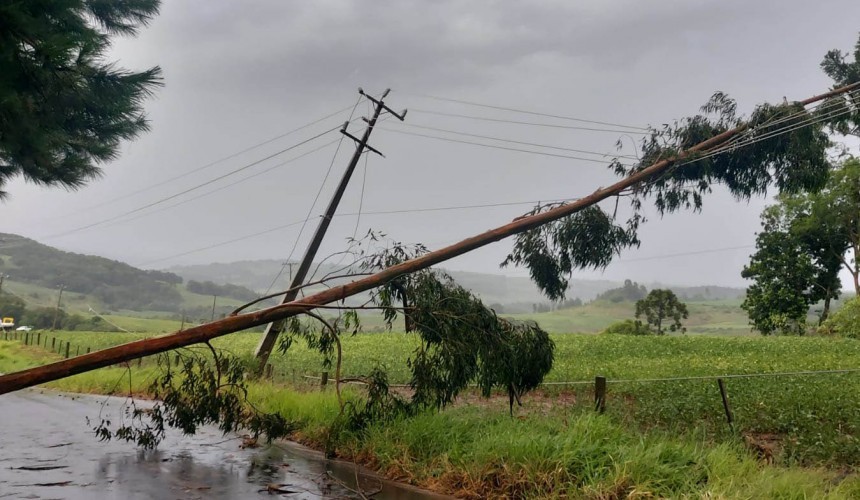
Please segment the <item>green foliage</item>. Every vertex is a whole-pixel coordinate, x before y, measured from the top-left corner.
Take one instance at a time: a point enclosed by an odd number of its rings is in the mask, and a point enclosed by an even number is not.
[[[855,339],[860,339],[860,297],[855,297],[845,301],[837,311],[829,318],[825,321],[820,329],[821,333]]]
[[[820,297],[813,289],[817,276],[823,274],[816,267],[801,240],[787,230],[777,206],[763,212],[763,231],[759,233],[756,239],[756,253],[751,256],[751,262],[742,270],[742,277],[754,280],[748,288],[746,297],[741,306],[748,314],[752,325],[765,336],[775,333],[790,334],[803,334],[805,330],[807,313],[811,304]]]
[[[749,313],[751,323],[762,333],[804,333],[807,313],[811,305],[824,301],[819,323],[826,321],[831,300],[838,297],[841,285],[838,273],[843,266],[855,277],[855,292],[860,294],[860,265],[857,254],[860,247],[860,162],[852,158],[835,167],[823,189],[813,193],[780,196],[776,205],[767,208],[762,215],[762,231],[757,238],[757,250],[741,275],[754,280],[743,306]],[[846,252],[854,252],[852,259]]]
[[[577,269],[603,269],[610,263],[613,257],[625,248],[638,246],[637,228],[640,220],[638,216],[631,218],[624,227],[617,225],[612,217],[597,206],[591,206],[571,215],[517,235],[512,252],[506,258],[500,266],[519,265],[528,267],[532,280],[551,300],[563,300],[568,287],[570,274]],[[550,204],[536,207],[526,215],[532,215],[553,209],[564,204]]]
[[[671,290],[665,289],[654,289],[643,299],[637,301],[635,315],[637,319],[644,315],[648,326],[648,330],[658,335],[664,335],[664,329],[663,322],[666,320],[671,320],[668,330],[672,332],[678,331],[685,332],[686,330],[681,323],[681,319],[687,319],[689,314],[686,305],[679,301],[675,294]]]
[[[105,59],[113,35],[134,35],[156,15],[160,4],[159,0],[136,0],[117,2],[97,0],[33,0],[24,2],[4,2],[0,8],[0,100],[0,187],[11,178],[20,175],[37,184],[75,188],[100,175],[101,171],[97,165],[118,157],[121,140],[130,140],[149,128],[142,111],[142,103],[161,82],[160,69],[156,67],[140,72],[125,71]]]
[[[643,335],[651,333],[640,321],[636,320],[627,319],[613,323],[600,333],[607,334],[632,335]]]
[[[38,308],[29,309],[25,312],[20,322],[21,323],[37,329],[44,329],[51,328],[54,324],[55,314],[57,317],[57,326],[61,327],[68,314],[62,309],[57,310],[55,307],[36,307]]]
[[[0,317],[11,317],[15,318],[16,322],[20,323],[23,318],[26,307],[25,302],[20,298],[11,294],[5,293],[0,293]]]
[[[242,286],[230,284],[219,285],[210,281],[203,281],[189,280],[186,285],[187,290],[194,293],[205,295],[215,295],[221,297],[228,297],[247,302],[258,298],[259,294]],[[172,273],[163,273],[167,275]]]
[[[647,293],[646,287],[630,280],[626,279],[623,286],[618,288],[608,290],[598,295],[595,300],[599,301],[601,300],[615,303],[622,302],[632,302],[637,301],[646,297]]]
[[[538,385],[552,366],[553,345],[547,334],[534,323],[515,323],[499,317],[470,292],[456,284],[448,277],[432,271],[420,271],[399,279],[381,288],[375,297],[378,305],[385,307],[390,326],[396,300],[408,299],[408,306],[403,314],[422,341],[407,363],[412,373],[410,385],[413,389],[412,404],[422,408],[443,408],[474,380],[487,396],[494,386],[507,389],[512,401]]]
[[[834,132],[844,135],[860,135],[860,105],[855,94],[854,96],[843,95],[831,98],[823,103],[822,108],[826,109],[828,114],[833,115],[827,121]],[[859,37],[852,54],[847,54],[835,49],[828,52],[821,64],[821,68],[834,82],[837,87],[845,86],[860,81],[860,39]],[[847,61],[849,55],[853,55],[855,61]]]
[[[219,352],[210,346],[210,351],[186,349],[158,356],[158,362],[161,372],[149,388],[157,401],[150,409],[137,408],[132,402],[131,423],[124,423],[113,430],[111,420],[103,419],[93,428],[100,440],[117,439],[134,442],[142,448],[154,448],[164,436],[165,425],[180,429],[184,434],[195,434],[199,426],[214,424],[225,434],[247,428],[255,440],[263,434],[268,440],[286,436],[294,428],[282,415],[257,411],[247,399],[248,391],[245,379],[245,366],[239,358]]]

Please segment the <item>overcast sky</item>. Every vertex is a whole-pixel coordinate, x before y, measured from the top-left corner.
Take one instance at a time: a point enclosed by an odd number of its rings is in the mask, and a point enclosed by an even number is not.
[[[374,94],[392,88],[386,102],[395,109],[409,108],[406,126],[387,119],[372,135],[371,144],[386,156],[369,155],[365,179],[362,161],[342,203],[341,213],[367,212],[358,223],[359,234],[373,227],[403,242],[423,242],[433,249],[509,221],[529,209],[529,204],[386,215],[375,212],[574,198],[611,183],[614,177],[600,161],[552,157],[436,140],[396,132],[415,132],[516,148],[537,148],[415,128],[421,126],[611,154],[619,137],[629,145],[637,135],[517,124],[429,114],[433,112],[568,126],[612,128],[429,99],[429,95],[640,127],[694,114],[715,90],[728,92],[745,112],[761,101],[803,98],[826,90],[830,83],[817,67],[827,49],[851,50],[860,30],[860,4],[855,0],[811,1],[561,1],[260,1],[164,1],[161,14],[138,38],[118,40],[112,56],[131,69],[162,66],[166,84],[146,106],[153,130],[125,147],[121,158],[105,167],[103,178],[76,192],[39,188],[17,180],[6,187],[11,196],[2,206],[0,231],[18,233],[67,250],[102,255],[146,267],[265,258],[285,259],[295,243],[301,224],[274,230],[305,218],[333,159],[339,134],[335,131],[228,177],[143,210],[135,211],[256,161],[343,123],[357,100],[359,86]],[[739,203],[719,191],[706,199],[703,213],[653,217],[641,230],[642,247],[625,253],[604,272],[577,273],[582,277],[694,284],[742,285],[740,274],[753,245],[764,200]],[[497,269],[510,247],[507,240],[447,263],[447,268],[524,275],[524,271]],[[354,147],[344,140],[312,215],[322,213]],[[320,254],[340,250],[356,228],[356,215],[337,217]],[[166,181],[344,108],[337,116],[176,180]],[[299,258],[318,219],[311,219],[293,258]],[[603,160],[599,155],[544,149],[549,153]],[[370,111],[364,101],[355,109],[355,118]],[[363,122],[351,123],[351,133],[360,135]],[[276,168],[277,164],[309,152],[306,156]]]

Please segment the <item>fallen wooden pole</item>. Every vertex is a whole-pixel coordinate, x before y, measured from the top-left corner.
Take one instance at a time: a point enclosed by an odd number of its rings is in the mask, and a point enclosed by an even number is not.
[[[606,188],[602,188],[583,198],[541,213],[519,218],[507,224],[383,270],[377,273],[344,285],[325,290],[296,301],[249,313],[229,317],[164,336],[140,340],[42,366],[0,376],[0,394],[7,393],[100,368],[206,341],[232,333],[290,317],[380,286],[400,276],[424,269],[513,235],[521,233],[580,211],[664,171],[677,162],[721,145],[747,128],[745,124],[706,140],[682,152],[674,158],[659,161]],[[799,101],[804,106],[860,87],[859,82]]]

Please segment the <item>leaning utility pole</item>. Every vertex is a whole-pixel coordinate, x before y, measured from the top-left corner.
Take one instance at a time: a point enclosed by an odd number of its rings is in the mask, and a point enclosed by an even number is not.
[[[513,235],[518,234],[570,215],[661,174],[674,166],[683,167],[683,161],[714,150],[747,129],[748,124],[743,124],[681,151],[673,157],[661,159],[607,187],[600,188],[584,198],[546,211],[518,218],[504,225],[387,268],[374,274],[305,297],[299,302],[293,302],[243,314],[231,315],[212,323],[201,325],[168,335],[139,340],[52,363],[0,376],[0,394],[3,394],[115,364],[203,342],[256,326],[282,320],[378,287],[398,277],[427,268]],[[799,101],[804,106],[860,88],[859,82]]]
[[[369,138],[380,115],[383,110],[387,111],[400,120],[404,121],[406,110],[398,114],[386,105],[383,100],[391,90],[387,88],[379,99],[372,97],[359,88],[358,92],[376,105],[372,118],[364,120],[368,123],[361,140],[346,131],[349,121],[345,122],[340,132],[356,142],[356,149],[331,200],[325,213],[320,220],[319,224],[310,242],[296,273],[292,277],[292,281],[288,291],[281,300],[281,304],[286,304],[295,300],[311,266],[322,241],[340,202],[352,175],[362,155],[366,149],[382,156],[382,153],[368,145]],[[267,327],[255,353],[258,363],[257,370],[261,373],[267,362],[279,334],[283,331],[284,321],[271,322]]]

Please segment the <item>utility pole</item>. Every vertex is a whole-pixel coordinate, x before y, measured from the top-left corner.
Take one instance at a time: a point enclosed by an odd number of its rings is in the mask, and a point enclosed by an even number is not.
[[[213,300],[211,316],[211,321],[214,321],[215,316],[215,312],[217,297],[217,295],[213,295]]]
[[[368,145],[368,140],[381,113],[385,110],[400,120],[404,121],[406,110],[398,114],[386,105],[383,101],[391,89],[386,89],[379,99],[372,97],[359,88],[359,93],[374,103],[375,107],[374,113],[370,119],[364,118],[368,125],[360,139],[347,132],[348,120],[341,129],[342,134],[356,142],[356,149],[331,200],[325,213],[320,220],[318,226],[291,282],[290,289],[281,300],[281,304],[292,302],[298,295],[299,287],[303,284],[325,234],[335,213],[353,173],[363,153],[367,150],[383,156],[379,151]],[[283,331],[284,321],[281,320],[268,324],[255,354],[258,362],[258,373],[261,373],[267,362],[279,334]]]
[[[53,331],[56,329],[61,303],[62,294],[64,289],[64,284],[60,284],[59,288],[59,292],[57,304],[51,330]]]
[[[294,263],[292,262],[287,262],[287,265],[289,269],[289,278],[290,282],[292,282],[293,276],[293,269]]]

